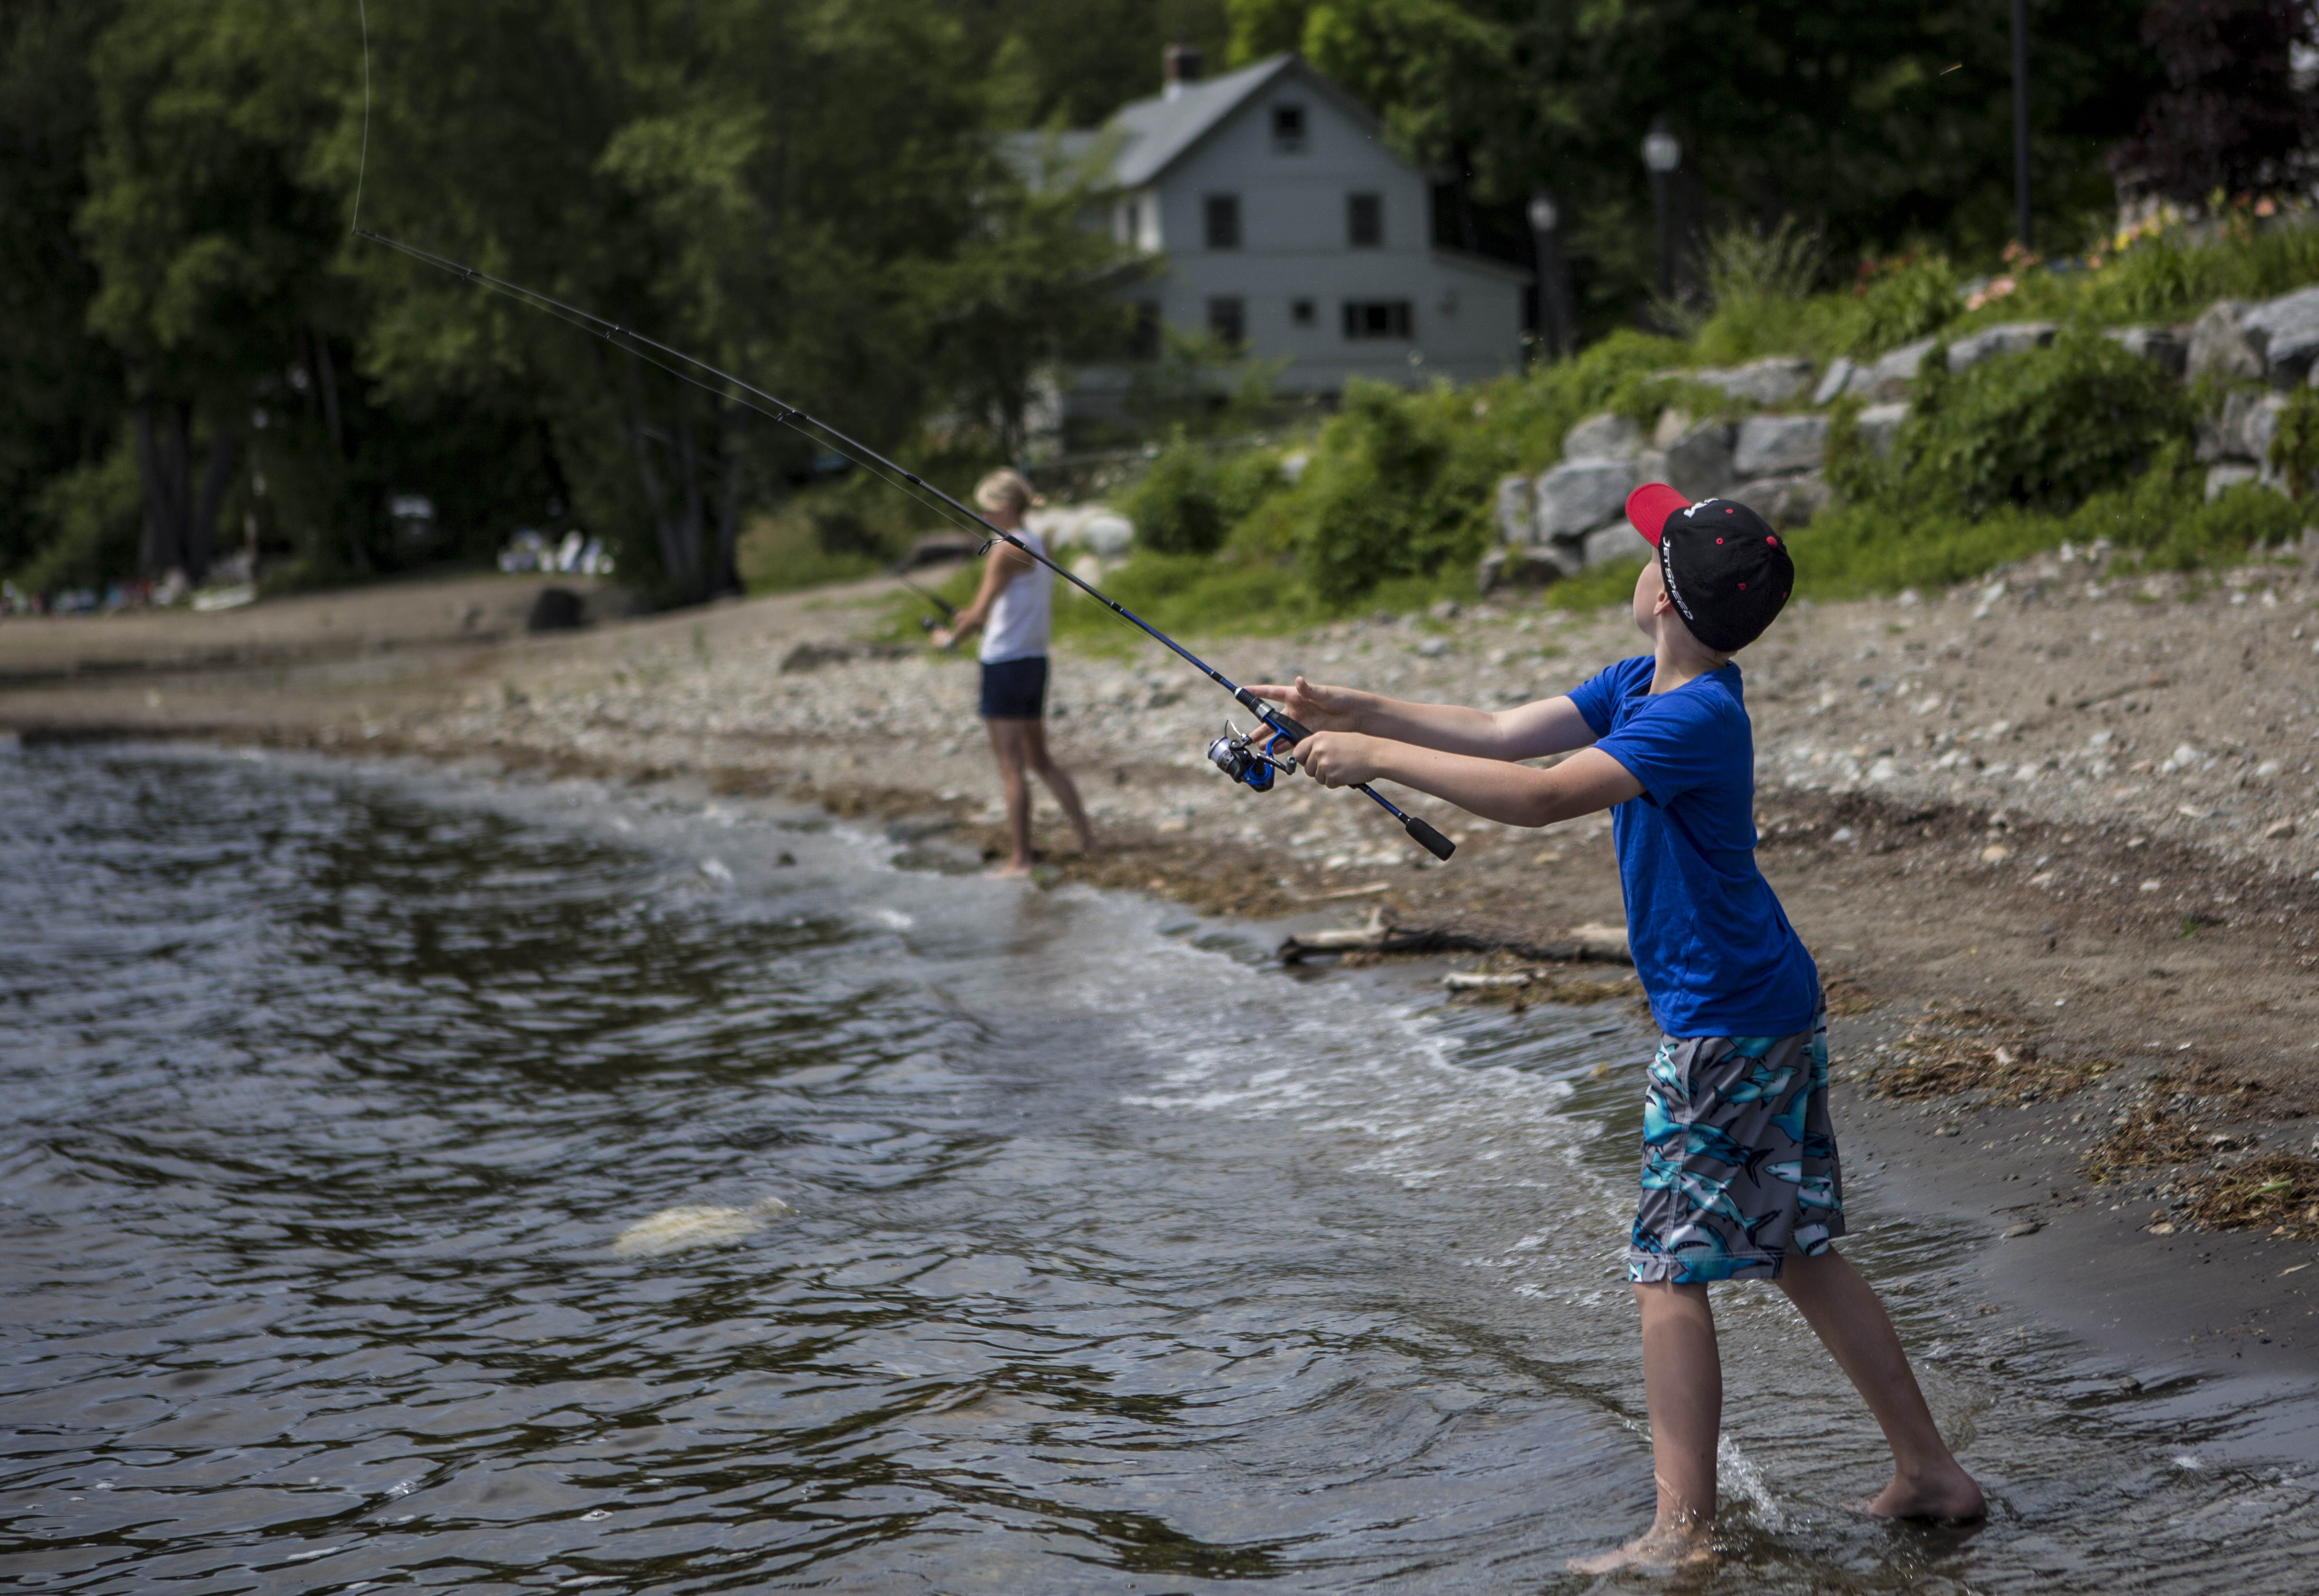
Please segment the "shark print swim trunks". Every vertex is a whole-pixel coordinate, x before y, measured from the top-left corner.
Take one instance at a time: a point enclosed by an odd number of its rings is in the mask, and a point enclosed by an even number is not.
[[[1817,1256],[1845,1231],[1839,1162],[1827,1108],[1827,1016],[1823,1006],[1809,1032],[1782,1037],[1663,1038],[1650,1069],[1646,1101],[1640,1200],[1628,1257],[1631,1281],[1698,1284],[1737,1278],[1777,1278],[1787,1255]]]

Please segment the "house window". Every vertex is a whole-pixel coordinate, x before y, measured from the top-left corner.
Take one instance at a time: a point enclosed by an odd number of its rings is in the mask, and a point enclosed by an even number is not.
[[[1345,302],[1342,307],[1343,332],[1347,339],[1393,339],[1407,341],[1411,337],[1412,315],[1410,302],[1403,300],[1371,302]]]
[[[1384,227],[1382,196],[1374,193],[1349,194],[1348,199],[1348,238],[1349,246],[1356,248],[1376,248],[1384,245]]]
[[[1245,301],[1238,297],[1210,298],[1207,304],[1208,326],[1213,334],[1224,344],[1236,349],[1244,344],[1246,332]]]
[[[1293,325],[1308,328],[1315,325],[1317,320],[1315,303],[1312,299],[1297,299],[1291,302],[1290,312]]]
[[[1271,113],[1272,144],[1274,152],[1283,154],[1302,154],[1306,149],[1306,125],[1304,106],[1299,104],[1285,104],[1273,106]]]
[[[1209,194],[1205,200],[1205,246],[1211,249],[1236,249],[1241,246],[1240,197],[1236,194]]]
[[[1133,303],[1126,339],[1126,356],[1132,361],[1151,361],[1159,359],[1161,350],[1161,306],[1157,301],[1138,301]]]

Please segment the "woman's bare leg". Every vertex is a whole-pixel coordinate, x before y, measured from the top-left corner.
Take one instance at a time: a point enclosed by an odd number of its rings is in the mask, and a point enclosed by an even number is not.
[[[1028,875],[1033,868],[1031,833],[1031,797],[1025,774],[1028,754],[1025,727],[1036,728],[1036,721],[986,719],[995,759],[998,767],[1007,816],[1011,852],[1009,861],[991,873],[1008,876]]]
[[[1848,1262],[1832,1249],[1815,1258],[1788,1257],[1778,1282],[1863,1396],[1893,1450],[1896,1472],[1890,1483],[1868,1504],[1868,1511],[1884,1517],[1977,1519],[1986,1511],[1981,1492],[1950,1451],[1936,1425],[1888,1315],[1872,1289]]]
[[[1642,1537],[1615,1550],[1571,1562],[1574,1571],[1605,1573],[1627,1567],[1665,1569],[1710,1557],[1717,1498],[1716,1465],[1722,1394],[1719,1347],[1706,1286],[1662,1283],[1637,1284],[1633,1289],[1641,1312],[1646,1389],[1657,1496],[1654,1522]]]
[[[1092,853],[1096,851],[1094,835],[1078,791],[1069,773],[1051,758],[1046,744],[1043,721],[1023,722],[1026,734],[1026,762],[1030,770],[1036,773],[1054,795],[1076,833],[1082,853]]]

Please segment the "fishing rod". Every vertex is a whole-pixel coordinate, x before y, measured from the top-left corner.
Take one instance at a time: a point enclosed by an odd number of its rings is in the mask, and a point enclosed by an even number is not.
[[[1259,734],[1242,734],[1227,720],[1228,734],[1211,744],[1207,757],[1232,780],[1260,793],[1271,789],[1277,773],[1293,773],[1298,766],[1293,750],[1313,734],[1013,532],[998,527],[955,498],[831,425],[717,367],[616,321],[357,224],[351,233],[560,320],[725,401],[739,404],[826,446],[910,496],[927,495],[959,516],[988,534],[983,549],[1000,540],[1070,583],[1205,674],[1273,734],[1259,747]],[[1439,860],[1448,861],[1456,845],[1422,819],[1402,809],[1366,782],[1349,784],[1400,822],[1407,834]]]
[[[904,567],[898,565],[889,568],[888,574],[939,610],[943,624],[955,620],[957,608],[943,598],[911,581],[904,573]],[[921,629],[932,631],[938,623],[933,617],[920,617],[919,623]]]

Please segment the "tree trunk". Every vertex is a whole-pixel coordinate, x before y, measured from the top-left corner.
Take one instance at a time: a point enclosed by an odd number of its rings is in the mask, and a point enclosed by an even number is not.
[[[186,525],[185,543],[185,568],[188,581],[197,586],[204,580],[212,556],[217,518],[233,468],[238,447],[231,433],[221,427],[212,429],[200,497]]]
[[[318,329],[311,329],[311,334],[316,355],[316,381],[320,392],[329,434],[339,458],[343,461],[347,456],[346,442],[335,372],[327,336]]]
[[[140,403],[135,410],[136,441],[145,513],[145,528],[140,560],[140,572],[152,578],[185,567],[188,453],[187,421],[181,406],[158,406],[150,401]]]
[[[652,516],[664,573],[674,591],[687,600],[694,596],[698,588],[698,538],[686,539],[680,517],[672,515],[665,486],[653,459],[651,428],[647,421],[645,394],[637,360],[631,353],[627,359],[627,415],[626,424],[649,511]]]
[[[743,407],[720,403],[723,480],[719,495],[717,546],[712,575],[713,596],[743,591],[735,560],[737,518],[743,485],[744,436],[749,414]]]

